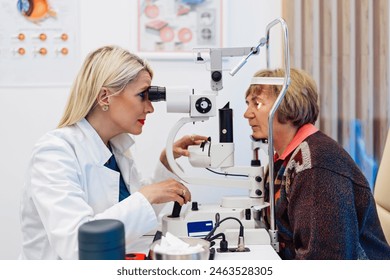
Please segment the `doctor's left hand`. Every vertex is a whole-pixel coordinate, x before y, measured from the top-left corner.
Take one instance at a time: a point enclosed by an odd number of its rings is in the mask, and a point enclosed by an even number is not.
[[[199,145],[204,141],[208,139],[208,137],[199,135],[188,135],[184,136],[173,144],[173,155],[175,159],[184,156],[188,157],[189,155],[188,146],[195,145]],[[160,160],[165,167],[169,170],[171,170],[166,156],[166,150],[164,149],[161,154],[160,156]]]

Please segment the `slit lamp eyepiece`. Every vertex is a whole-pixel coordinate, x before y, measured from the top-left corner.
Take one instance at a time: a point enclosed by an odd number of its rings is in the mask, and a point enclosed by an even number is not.
[[[155,86],[150,86],[148,90],[148,97],[151,102],[167,101],[166,100],[166,89],[165,87]]]

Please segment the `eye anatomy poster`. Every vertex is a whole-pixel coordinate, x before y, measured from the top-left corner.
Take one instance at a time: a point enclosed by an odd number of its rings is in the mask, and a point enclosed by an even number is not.
[[[222,0],[138,0],[138,50],[141,52],[191,52],[194,47],[199,48],[222,47]]]
[[[67,86],[71,84],[78,66],[80,48],[79,43],[79,0],[0,0],[0,86]]]

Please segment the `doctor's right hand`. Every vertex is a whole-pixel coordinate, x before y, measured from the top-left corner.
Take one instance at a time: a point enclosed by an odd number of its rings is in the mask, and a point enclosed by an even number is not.
[[[191,200],[191,194],[188,188],[179,182],[173,179],[169,179],[161,182],[145,186],[138,191],[143,194],[148,201],[152,204],[157,204],[175,201],[181,205],[185,204]]]

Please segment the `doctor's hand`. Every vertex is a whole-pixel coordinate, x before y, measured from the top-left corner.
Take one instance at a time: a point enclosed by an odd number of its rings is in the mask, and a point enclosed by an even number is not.
[[[200,145],[203,141],[208,139],[208,137],[199,135],[187,135],[176,141],[173,145],[173,155],[175,159],[184,156],[188,157],[189,155],[188,146],[195,145]],[[165,167],[169,170],[171,171],[166,155],[166,150],[164,149],[161,154],[160,156],[160,160]]]
[[[167,179],[169,180],[162,181],[158,183],[145,186],[138,191],[143,194],[148,201],[152,204],[157,204],[175,201],[182,205],[190,201],[191,201],[191,194],[187,187],[177,181],[173,179]]]

